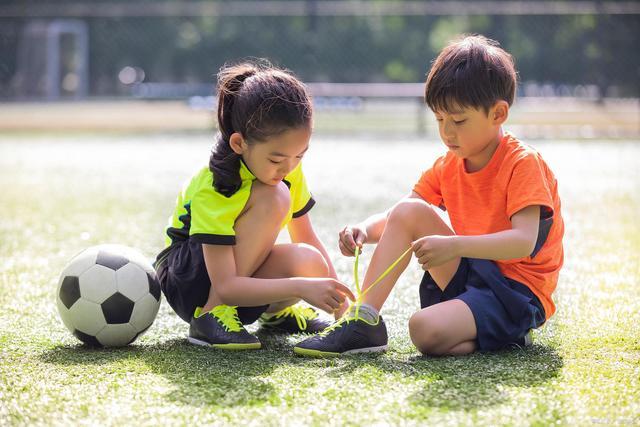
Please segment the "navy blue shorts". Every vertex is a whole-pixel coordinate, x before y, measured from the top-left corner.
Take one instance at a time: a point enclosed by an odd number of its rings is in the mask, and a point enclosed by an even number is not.
[[[497,350],[513,343],[520,343],[529,330],[541,326],[545,321],[545,312],[539,300],[528,287],[521,283],[503,276],[498,267],[492,260],[462,258],[457,271],[444,291],[439,288],[429,273],[425,273],[420,285],[420,299],[422,308],[453,299],[459,299],[466,303],[473,314],[477,330],[477,346],[480,351],[490,351]]]
[[[157,276],[166,299],[178,316],[189,323],[196,308],[204,306],[208,298],[211,284],[204,260],[201,243],[194,242],[189,239],[182,242],[174,243],[159,254],[155,265]],[[238,307],[238,317],[243,324],[249,324],[255,322],[267,309],[268,305],[253,307]]]

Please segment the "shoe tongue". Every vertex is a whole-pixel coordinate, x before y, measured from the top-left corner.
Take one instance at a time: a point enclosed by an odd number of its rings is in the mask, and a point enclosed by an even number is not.
[[[219,305],[213,309],[209,312],[213,317],[217,319],[218,323],[222,324],[226,329],[233,332],[239,332],[242,328],[242,323],[239,321],[236,308],[235,306]]]

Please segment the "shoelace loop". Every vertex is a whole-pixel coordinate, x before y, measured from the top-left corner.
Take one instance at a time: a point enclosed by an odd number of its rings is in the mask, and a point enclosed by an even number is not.
[[[295,318],[298,326],[301,331],[306,330],[307,326],[307,320],[312,320],[319,316],[314,310],[309,307],[301,306],[297,305],[293,305],[285,308],[277,313],[275,317],[280,318],[286,316],[291,316]]]
[[[360,248],[356,245],[355,252],[354,273],[354,277],[356,286],[357,298],[353,305],[356,307],[356,311],[355,318],[359,318],[358,315],[359,308],[365,295],[385,278],[407,254],[411,252],[411,247],[407,248],[377,279],[366,289],[362,291],[359,280],[358,271],[359,258],[360,252]]]
[[[353,272],[356,288],[356,301],[346,310],[344,315],[336,322],[324,330],[320,335],[324,336],[346,323],[347,324],[354,320],[359,320],[359,309],[362,303],[362,299],[370,290],[381,282],[396,266],[407,254],[411,252],[411,247],[407,248],[370,286],[362,292],[359,280],[358,270],[360,249],[357,245],[355,251],[354,274]],[[355,313],[352,317],[350,315],[352,307],[355,307]]]
[[[230,306],[222,304],[215,307],[210,311],[220,322],[228,332],[240,332],[243,328],[238,316],[237,310],[237,306]]]

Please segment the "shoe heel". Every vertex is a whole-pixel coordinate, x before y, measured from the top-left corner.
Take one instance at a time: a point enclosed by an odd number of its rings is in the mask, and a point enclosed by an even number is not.
[[[210,345],[210,344],[204,341],[199,340],[195,338],[189,336],[187,339],[189,343],[200,346],[205,346],[209,347]]]
[[[349,354],[368,353],[374,353],[383,352],[387,351],[388,347],[388,345],[382,345],[384,346],[370,347],[357,349],[353,350],[346,351],[342,354]]]

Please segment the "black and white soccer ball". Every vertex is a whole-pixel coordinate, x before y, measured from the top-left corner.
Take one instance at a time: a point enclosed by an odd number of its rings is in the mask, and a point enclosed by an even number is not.
[[[62,272],[56,292],[57,306],[63,322],[76,337],[88,345],[110,347],[124,346],[131,343],[151,326],[159,310],[161,290],[155,272],[149,261],[134,249],[120,245],[99,245],[87,249],[74,257]]]

